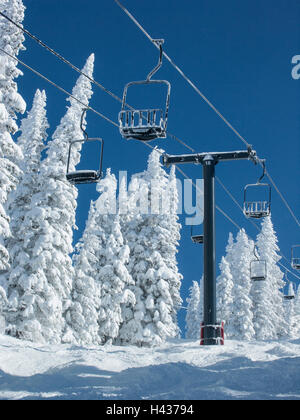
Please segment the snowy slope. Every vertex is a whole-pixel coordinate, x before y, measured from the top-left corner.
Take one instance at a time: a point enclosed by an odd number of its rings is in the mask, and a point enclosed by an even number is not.
[[[300,399],[300,340],[293,340],[277,342],[254,342],[250,343],[233,341],[227,341],[225,347],[200,347],[196,341],[179,340],[170,342],[156,349],[142,349],[134,347],[119,347],[111,346],[83,348],[66,345],[44,346],[21,341],[5,336],[0,336],[0,399],[113,399],[127,400],[156,399],[161,400],[184,399]]]

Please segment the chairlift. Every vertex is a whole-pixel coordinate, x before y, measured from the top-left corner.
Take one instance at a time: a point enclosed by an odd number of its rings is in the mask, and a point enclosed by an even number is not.
[[[265,160],[262,160],[263,168],[263,174],[259,179],[256,184],[248,184],[244,189],[244,213],[247,218],[261,219],[261,218],[269,216],[271,213],[271,186],[266,183],[260,183],[265,175],[266,171],[265,164]],[[250,198],[254,192],[256,196],[258,192],[264,196],[262,200],[254,200]]]
[[[267,277],[267,264],[266,260],[261,260],[258,255],[257,252],[257,248],[254,244],[254,254],[256,259],[250,262],[250,276],[252,281],[265,281]]]
[[[295,299],[295,292],[294,287],[292,282],[288,280],[287,274],[287,270],[285,275],[286,281],[288,285],[288,292],[284,297],[285,300],[291,300]]]
[[[191,229],[191,239],[193,243],[198,244],[203,244],[204,242],[204,235],[195,234],[194,231],[194,227],[192,224]]]
[[[292,253],[291,264],[293,269],[300,270],[300,245],[296,245],[292,247]],[[296,254],[296,250],[298,249],[298,251]]]
[[[104,143],[103,139],[99,138],[89,138],[87,133],[83,128],[83,119],[85,112],[86,114],[87,109],[85,109],[82,114],[81,121],[81,129],[84,135],[84,139],[80,139],[74,140],[70,142],[69,148],[66,177],[69,182],[74,185],[81,184],[86,184],[95,183],[99,181],[102,177],[102,173],[103,151]],[[76,144],[83,143],[88,143],[89,142],[99,142],[101,145],[100,150],[99,165],[99,169],[95,170],[96,169],[89,169],[70,171],[70,162],[73,149]]]
[[[121,136],[128,140],[133,139],[145,142],[151,141],[158,138],[166,138],[167,132],[166,134],[170,100],[171,84],[165,80],[152,80],[152,76],[161,68],[163,56],[163,46],[164,40],[153,40],[160,47],[160,53],[158,65],[150,72],[146,80],[142,81],[129,82],[125,87],[123,95],[122,108],[119,114],[119,123]],[[164,110],[156,108],[139,110],[133,109],[128,109],[129,107],[126,102],[129,88],[130,90],[134,86],[142,86],[145,85],[162,85],[167,86],[166,105]]]

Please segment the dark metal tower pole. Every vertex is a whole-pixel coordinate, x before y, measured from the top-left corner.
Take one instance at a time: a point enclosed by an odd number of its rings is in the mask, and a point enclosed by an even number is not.
[[[204,316],[201,334],[201,344],[206,345],[213,345],[224,344],[222,326],[217,324],[216,303],[216,235],[215,212],[215,165],[221,161],[248,160],[250,159],[257,163],[256,152],[250,148],[246,151],[219,152],[172,156],[165,154],[163,157],[163,164],[167,166],[174,164],[202,164],[203,168],[204,188]]]
[[[204,317],[203,321],[204,325],[203,338],[205,345],[211,345],[218,344],[216,341],[216,329],[215,327],[217,323],[216,306],[216,235],[215,212],[215,160],[211,154],[204,157],[202,164],[203,166],[204,190]]]

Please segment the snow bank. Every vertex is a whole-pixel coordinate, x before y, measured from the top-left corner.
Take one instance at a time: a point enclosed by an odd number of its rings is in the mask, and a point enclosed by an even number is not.
[[[275,342],[247,342],[227,341],[225,347],[200,347],[196,341],[180,340],[173,341],[155,349],[109,346],[84,348],[67,345],[45,346],[17,340],[6,336],[0,336],[0,399],[61,399],[130,400],[154,399],[161,400],[244,399],[300,399],[300,340]]]

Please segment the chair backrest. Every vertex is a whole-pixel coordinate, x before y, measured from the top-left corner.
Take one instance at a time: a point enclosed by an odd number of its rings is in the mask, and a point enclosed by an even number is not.
[[[129,82],[124,89],[121,112],[119,114],[119,122],[121,135],[126,138],[128,138],[128,133],[126,129],[136,130],[143,129],[152,129],[156,127],[161,129],[156,134],[156,138],[165,138],[167,128],[170,99],[171,86],[169,82],[164,80],[148,80],[144,81]],[[128,91],[132,86],[153,85],[157,85],[159,84],[167,86],[166,100],[164,109],[154,107],[147,109],[134,109],[127,104],[127,97]]]
[[[292,247],[292,251],[291,262],[292,268],[299,270],[300,270],[300,245],[295,245]]]
[[[251,184],[247,185],[244,189],[244,214],[248,217],[259,218],[269,216],[271,213],[271,186],[268,184],[256,183],[258,184]],[[259,196],[257,200],[253,200],[253,193],[259,191]],[[263,191],[263,199],[260,198]]]
[[[103,155],[104,146],[104,142],[102,138],[86,138],[84,139],[72,140],[74,141],[70,142],[69,149],[66,174],[69,181],[73,183],[85,183],[96,182],[102,177]],[[95,170],[89,170],[91,169],[86,170],[70,171],[70,167],[72,150],[75,144],[82,143],[86,143],[89,142],[100,142],[101,144],[99,160],[99,167]],[[78,174],[78,177],[75,175]]]

